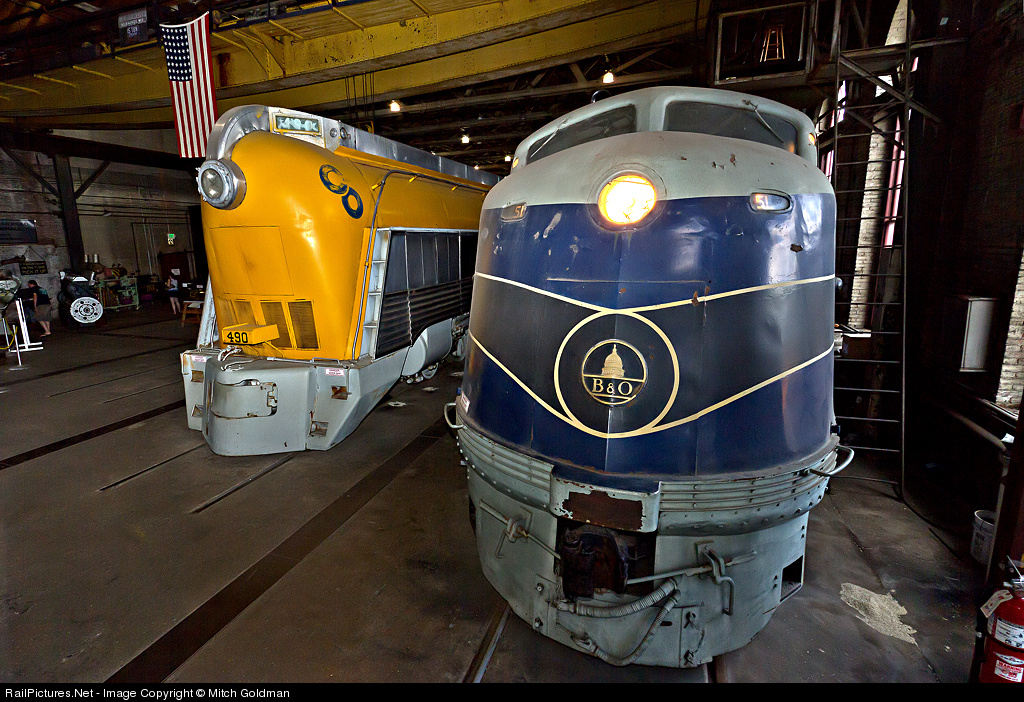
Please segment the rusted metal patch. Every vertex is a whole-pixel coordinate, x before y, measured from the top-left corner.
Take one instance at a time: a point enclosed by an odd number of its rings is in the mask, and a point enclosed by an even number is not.
[[[570,492],[568,496],[562,503],[562,508],[567,512],[571,513],[574,520],[586,522],[612,528],[634,531],[640,531],[643,525],[643,506],[640,501],[615,498],[604,492],[595,489],[590,492]]]
[[[610,528],[641,532],[653,532],[657,530],[661,493],[660,482],[649,491],[637,491],[603,487],[558,476],[552,473],[550,485],[550,504],[554,515]]]

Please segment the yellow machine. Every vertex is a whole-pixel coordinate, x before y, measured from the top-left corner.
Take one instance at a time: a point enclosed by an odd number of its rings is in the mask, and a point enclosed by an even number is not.
[[[214,451],[228,456],[329,448],[347,436],[396,382],[431,377],[438,362],[450,353],[461,354],[471,293],[479,215],[484,195],[497,177],[340,123],[305,113],[262,106],[244,106],[227,111],[215,125],[198,178],[211,283],[208,290],[197,348],[181,355],[190,427],[202,431]]]

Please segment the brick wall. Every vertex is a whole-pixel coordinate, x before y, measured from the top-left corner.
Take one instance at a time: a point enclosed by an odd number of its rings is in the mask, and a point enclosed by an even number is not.
[[[963,290],[971,289],[975,294],[995,294],[1012,303],[1006,329],[1006,341],[996,395],[997,402],[1019,408],[1024,391],[1024,272],[1020,254],[1024,224],[1024,130],[1021,125],[1024,106],[1024,20],[1020,3],[992,3],[980,18],[971,46],[973,95],[967,101],[978,113],[970,180],[965,194],[964,221],[955,255],[963,261],[958,283]]]
[[[921,275],[928,278],[926,303],[917,309],[928,319],[920,342],[932,346],[938,338],[944,297],[959,295],[996,296],[1002,302],[994,323],[992,371],[986,378],[970,378],[977,393],[1008,406],[1019,407],[1024,390],[1024,274],[1021,257],[1024,240],[1024,130],[1020,129],[1024,104],[1024,20],[1020,0],[982,0],[974,4],[970,35],[960,76],[960,101],[944,128],[951,134],[947,177],[944,183],[927,180],[929,174],[920,174],[919,182],[928,181],[930,190],[917,190],[914,195],[919,208],[942,206],[941,223],[924,216],[938,230],[916,232],[917,239],[936,237],[934,260]],[[918,149],[926,142],[937,127],[931,127],[918,137]],[[932,102],[942,86],[932,86]]]

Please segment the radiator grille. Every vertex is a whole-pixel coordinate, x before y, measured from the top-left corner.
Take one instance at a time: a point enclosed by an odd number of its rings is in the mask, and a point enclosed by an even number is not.
[[[297,301],[288,303],[292,326],[295,337],[296,347],[300,349],[313,349],[318,348],[317,336],[311,301]]]
[[[380,357],[411,344],[426,328],[436,323],[468,312],[472,294],[472,277],[461,280],[419,289],[385,294],[380,322],[376,356]]]
[[[255,319],[250,302],[243,300],[235,300],[231,303],[234,310],[235,323],[240,324],[256,324]]]
[[[261,304],[265,323],[269,325],[276,325],[280,334],[278,338],[270,343],[277,348],[293,348],[288,329],[287,321],[283,306],[281,302],[273,301],[263,301]]]
[[[402,291],[395,293],[389,293],[384,296],[377,341],[376,356],[379,357],[411,345],[413,340],[411,333],[409,303],[409,291]]]
[[[235,314],[230,300],[226,300],[222,298],[215,298],[215,307],[218,323],[220,327],[230,326],[235,324]]]

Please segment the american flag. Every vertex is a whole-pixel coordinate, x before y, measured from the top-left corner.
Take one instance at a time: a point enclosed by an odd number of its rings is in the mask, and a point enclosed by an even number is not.
[[[205,154],[207,139],[217,118],[216,101],[209,59],[209,12],[193,21],[182,25],[160,25],[174,109],[180,155],[185,158],[201,157]]]

